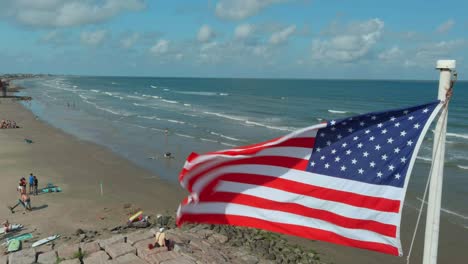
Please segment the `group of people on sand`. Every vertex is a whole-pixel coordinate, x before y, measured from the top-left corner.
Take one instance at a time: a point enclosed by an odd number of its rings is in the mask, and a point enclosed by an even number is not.
[[[22,177],[19,182],[17,189],[20,195],[20,199],[19,199],[17,204],[11,207],[8,208],[14,213],[14,209],[21,204],[25,209],[27,211],[32,211],[31,203],[31,199],[29,195],[33,194],[34,195],[38,195],[38,180],[36,176],[31,173],[28,179],[29,185],[29,192],[27,192],[27,183],[25,177]]]
[[[11,128],[19,128],[19,126],[17,126],[16,122],[11,120],[2,120],[0,124],[0,128],[2,129]]]

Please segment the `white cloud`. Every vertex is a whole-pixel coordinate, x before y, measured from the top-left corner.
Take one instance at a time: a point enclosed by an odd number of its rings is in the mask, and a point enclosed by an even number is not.
[[[155,55],[161,55],[167,53],[169,49],[169,44],[171,43],[167,40],[164,39],[160,39],[155,45],[150,48],[150,52]]]
[[[403,53],[399,47],[397,46],[395,46],[391,48],[382,52],[378,55],[378,58],[382,60],[391,60],[400,57]]]
[[[452,19],[450,19],[441,24],[436,28],[436,32],[441,33],[445,33],[451,30],[454,25],[455,25],[455,21]]]
[[[215,10],[217,16],[225,19],[236,20],[241,20],[256,14],[261,10],[271,5],[287,1],[285,0],[220,0],[217,4]]]
[[[384,22],[377,18],[358,23],[352,23],[342,32],[339,30],[335,31],[335,35],[327,39],[317,39],[312,42],[312,52],[313,58],[321,60],[331,60],[343,62],[348,62],[360,59],[367,56],[380,38],[382,34],[384,26]]]
[[[296,26],[294,25],[292,25],[280,31],[276,32],[272,34],[269,40],[269,43],[274,45],[279,44],[286,42],[291,35],[296,31]]]
[[[89,0],[85,1],[77,0],[2,0],[2,6],[0,12],[0,16],[5,16],[10,18],[21,24],[36,27],[67,27],[88,24],[94,24],[106,21],[126,11],[136,11],[144,9],[146,6],[144,0]]]
[[[80,38],[82,44],[93,46],[97,46],[101,44],[105,39],[107,36],[107,31],[105,30],[99,30],[95,31],[85,31],[81,33]]]
[[[136,32],[133,33],[121,39],[120,42],[121,47],[125,49],[128,49],[134,46],[137,41],[139,40],[140,36],[140,34]]]
[[[427,68],[429,66],[433,67],[437,59],[441,59],[456,58],[460,56],[460,52],[468,48],[468,41],[460,39],[456,40],[443,41],[439,42],[427,43],[417,48],[411,53],[413,55],[408,57],[404,65],[410,67],[410,66]]]
[[[203,42],[207,42],[214,38],[216,34],[215,33],[211,28],[210,26],[206,25],[202,25],[199,30],[197,36],[198,41]]]
[[[248,24],[241,24],[236,27],[234,33],[235,38],[239,40],[247,39],[253,32],[254,31],[254,27],[252,25]]]

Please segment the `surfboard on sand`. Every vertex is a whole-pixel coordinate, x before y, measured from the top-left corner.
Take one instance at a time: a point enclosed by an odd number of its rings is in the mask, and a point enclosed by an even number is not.
[[[9,232],[11,232],[22,228],[24,226],[20,224],[11,224],[9,228]],[[0,235],[4,234],[5,233],[5,229],[4,228],[0,228]]]
[[[32,246],[33,248],[47,243],[52,241],[60,237],[60,235],[52,235],[54,236],[50,236],[46,238],[44,238],[33,243]]]
[[[19,250],[21,246],[21,241],[19,240],[13,240],[9,242],[7,252],[15,252]]]
[[[25,240],[29,240],[29,239],[33,238],[33,235],[29,233],[25,233],[27,234],[23,234],[11,237],[6,239],[6,243],[5,241],[2,245],[9,245],[10,242],[16,240],[21,241]]]
[[[140,211],[130,217],[129,220],[129,222],[132,222],[136,219],[141,215],[143,214],[143,211]]]

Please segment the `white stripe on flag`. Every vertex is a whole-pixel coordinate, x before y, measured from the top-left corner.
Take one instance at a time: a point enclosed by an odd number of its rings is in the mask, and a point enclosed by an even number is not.
[[[225,181],[221,181],[219,185],[216,187],[216,191],[234,193],[240,193],[266,199],[273,201],[286,203],[293,203],[315,209],[324,210],[350,218],[365,220],[371,220],[392,225],[398,225],[400,219],[398,213],[383,212],[371,209],[358,207],[337,202],[301,195],[263,186]],[[298,215],[298,217],[302,217],[302,215]]]
[[[228,173],[242,173],[255,174],[259,176],[269,176],[294,181],[301,183],[334,190],[354,193],[369,196],[394,200],[400,200],[402,189],[397,187],[382,185],[371,184],[362,182],[334,177],[293,169],[267,165],[258,165],[249,164],[245,165],[232,165],[219,168],[208,173],[196,181],[192,191],[199,194],[205,187],[208,184],[221,175]]]

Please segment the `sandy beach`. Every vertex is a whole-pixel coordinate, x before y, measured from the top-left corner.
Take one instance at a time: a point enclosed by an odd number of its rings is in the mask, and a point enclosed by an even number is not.
[[[161,213],[174,213],[184,192],[176,186],[168,184],[151,173],[134,165],[108,150],[100,146],[79,140],[37,120],[32,113],[10,99],[0,99],[0,111],[2,119],[15,120],[21,129],[0,129],[0,187],[0,219],[25,225],[29,231],[38,230],[34,235],[69,234],[79,228],[93,230],[112,227],[123,223],[127,220],[128,208],[124,210],[124,205],[131,204],[133,209],[140,208],[150,215]],[[39,178],[39,188],[50,182],[61,187],[64,192],[31,196],[33,212],[25,213],[23,208],[18,207],[13,215],[6,206],[15,204],[19,197],[16,188],[21,176],[27,177],[31,172]],[[100,181],[103,181],[103,197],[100,193]],[[24,138],[34,140],[32,144],[25,143]]]
[[[27,230],[40,237],[56,234],[71,234],[79,228],[87,230],[101,230],[125,223],[131,209],[140,208],[150,215],[161,213],[173,214],[184,195],[184,191],[176,185],[167,182],[126,160],[104,147],[80,140],[36,119],[33,114],[11,99],[1,99],[0,108],[1,118],[15,120],[21,128],[0,130],[0,179],[1,183],[0,202],[0,220],[8,219],[11,223],[20,223],[26,226]],[[322,260],[331,263],[405,263],[406,257],[400,258],[357,249],[290,237],[290,241],[305,246],[318,252]],[[458,225],[442,220],[439,250],[439,263],[463,263],[467,256],[463,248],[463,241],[468,241],[468,232]],[[32,196],[33,212],[24,213],[23,208],[18,208],[13,215],[6,207],[15,203],[19,197],[16,189],[19,178],[28,176],[32,172],[38,177],[40,188],[50,182],[62,187],[63,192]],[[401,233],[404,252],[407,253],[417,215],[414,210],[405,209]],[[412,263],[419,263],[422,255],[423,225],[421,225],[413,253]],[[100,181],[103,181],[103,197],[100,193]],[[24,138],[32,139],[32,144],[25,143]],[[123,208],[130,203],[132,208]]]

